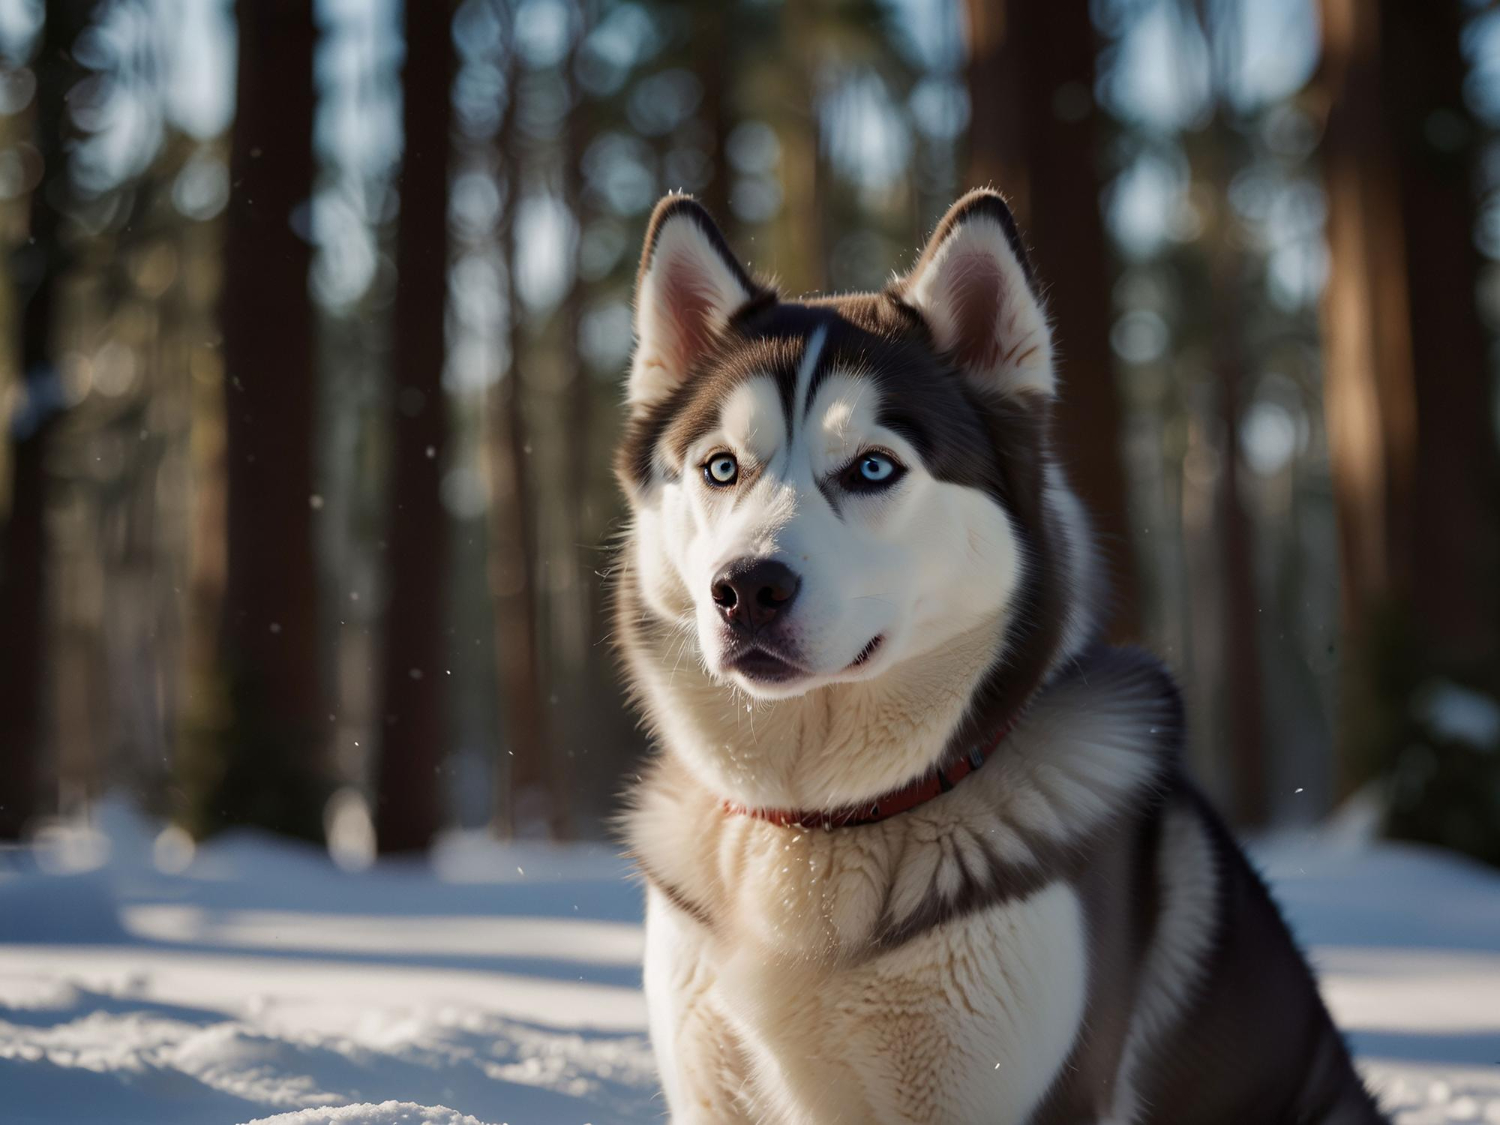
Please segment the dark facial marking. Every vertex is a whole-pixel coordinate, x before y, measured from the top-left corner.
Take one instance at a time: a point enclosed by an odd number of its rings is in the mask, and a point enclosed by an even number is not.
[[[876,417],[879,425],[899,435],[916,449],[925,462],[933,461],[934,447],[932,437],[913,413],[905,410],[903,405],[885,401]]]
[[[842,503],[842,494],[835,479],[819,479],[817,483],[819,491],[833,512],[836,518],[843,520]]]

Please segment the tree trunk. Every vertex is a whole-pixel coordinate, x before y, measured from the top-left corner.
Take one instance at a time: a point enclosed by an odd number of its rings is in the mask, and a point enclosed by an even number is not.
[[[1343,613],[1348,636],[1370,607],[1387,599],[1410,578],[1398,545],[1409,542],[1412,528],[1410,486],[1416,453],[1415,399],[1404,237],[1402,233],[1396,153],[1384,119],[1379,58],[1380,16],[1378,5],[1359,0],[1324,0],[1324,76],[1332,98],[1322,156],[1329,205],[1328,236],[1331,260],[1323,307],[1325,412],[1339,526]]]
[[[12,271],[22,316],[19,363],[23,381],[23,397],[8,422],[11,463],[9,500],[0,509],[0,639],[0,731],[6,743],[0,757],[0,840],[18,840],[28,822],[41,810],[45,677],[48,659],[49,544],[46,526],[47,464],[51,438],[63,406],[63,392],[54,359],[57,290],[70,258],[61,241],[59,203],[71,195],[66,149],[70,129],[66,109],[67,98],[83,73],[71,56],[74,39],[90,22],[93,0],[48,0],[37,65],[36,107],[33,138],[43,171],[30,199],[29,239],[12,255]]]
[[[1421,5],[1385,0],[1384,110],[1399,150],[1401,224],[1406,234],[1406,289],[1410,302],[1410,335],[1416,406],[1416,451],[1410,548],[1413,609],[1426,643],[1458,665],[1495,660],[1500,653],[1500,459],[1497,455],[1492,371],[1487,336],[1479,315],[1477,289],[1482,260],[1475,238],[1477,212],[1475,175],[1482,130],[1466,106],[1463,89],[1468,68],[1462,52],[1463,6],[1455,0]]]
[[[1007,193],[1025,231],[1057,330],[1063,393],[1054,410],[1054,437],[1061,462],[1092,517],[1109,566],[1112,590],[1106,629],[1113,640],[1132,639],[1139,631],[1136,572],[1120,446],[1121,412],[1110,345],[1110,261],[1101,212],[1097,107],[1092,98],[1097,40],[1086,1],[966,0],[969,46],[968,82],[972,109],[968,170],[969,186],[992,185]]]
[[[501,250],[508,266],[505,322],[507,367],[487,401],[487,448],[491,485],[489,553],[489,580],[495,608],[497,681],[505,716],[505,752],[495,772],[494,830],[510,837],[537,824],[550,823],[553,814],[546,711],[542,704],[542,679],[537,594],[537,524],[529,478],[521,360],[522,342],[520,299],[516,291],[516,240],[514,219],[523,185],[518,156],[520,139],[516,122],[520,63],[515,51],[513,23],[507,24],[507,103],[497,140],[505,180],[504,207],[497,223]]]
[[[712,136],[711,176],[701,195],[703,204],[726,231],[731,230],[734,217],[731,212],[730,199],[733,176],[728,157],[728,137],[732,127],[729,82],[732,71],[730,25],[735,5],[734,0],[722,0],[718,3],[697,5],[692,9],[694,49],[697,61],[696,73],[703,88],[702,115]]]
[[[779,135],[783,202],[776,232],[774,269],[789,297],[822,291],[826,285],[828,264],[825,245],[832,223],[826,204],[828,194],[822,152],[819,104],[820,55],[816,9],[808,3],[787,6],[783,27],[787,91],[780,115]]]
[[[425,850],[441,825],[440,773],[446,746],[446,662],[447,519],[439,491],[449,429],[443,384],[448,261],[447,227],[451,91],[454,68],[450,9],[446,3],[424,6],[408,0],[405,11],[406,54],[403,78],[403,152],[401,168],[391,396],[392,465],[386,538],[389,593],[385,617],[379,721],[381,730],[375,819],[378,847],[383,854]]]
[[[1215,508],[1222,611],[1220,639],[1223,700],[1234,822],[1240,828],[1264,826],[1270,814],[1263,707],[1265,702],[1261,661],[1258,600],[1255,577],[1254,527],[1240,491],[1240,459],[1239,425],[1242,401],[1244,340],[1240,316],[1242,264],[1233,234],[1224,230],[1215,240],[1212,283],[1214,368],[1217,380],[1219,467]],[[1217,182],[1227,186],[1229,177],[1221,175]]]
[[[312,0],[239,0],[238,17],[237,110],[230,153],[231,196],[225,215],[225,273],[221,304],[225,365],[226,565],[219,652],[225,711],[188,768],[197,803],[190,816],[199,833],[243,823],[315,840],[322,839],[322,809],[328,786],[326,747],[327,714],[319,656],[318,578],[313,538],[315,368],[313,358],[313,317],[308,294],[310,201],[315,173],[313,149],[315,27]]]
[[[594,534],[587,512],[598,457],[594,454],[592,386],[579,346],[588,292],[579,271],[578,244],[573,244],[572,279],[561,306],[559,374],[566,398],[564,448],[570,451],[563,468],[564,499],[551,579],[550,655],[556,705],[560,713],[552,728],[556,741],[550,764],[549,835],[560,840],[570,836],[580,787],[574,782],[574,769],[581,767],[601,768],[603,763],[578,759],[600,746],[598,718],[589,703],[597,697],[597,663],[593,658],[597,616],[594,552],[589,548]],[[590,102],[574,78],[574,61],[597,18],[593,3],[578,0],[574,42],[564,67],[569,109],[563,128],[560,187],[562,201],[577,224],[580,239],[586,224],[581,165],[592,134]]]
[[[1500,625],[1500,491],[1486,340],[1476,304],[1479,255],[1474,240],[1477,124],[1464,106],[1460,4],[1447,2],[1418,6],[1391,0],[1323,0],[1324,56],[1321,83],[1329,106],[1323,153],[1331,269],[1324,300],[1325,410],[1339,527],[1343,643],[1339,789],[1343,793],[1390,764],[1410,715],[1408,695],[1435,673],[1479,679],[1496,691]]]

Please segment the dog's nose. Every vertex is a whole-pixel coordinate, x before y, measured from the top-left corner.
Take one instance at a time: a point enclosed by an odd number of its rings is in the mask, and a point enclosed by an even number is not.
[[[774,560],[748,558],[735,561],[721,571],[712,584],[712,597],[725,621],[739,630],[753,634],[791,606],[800,586],[800,578],[787,566]]]

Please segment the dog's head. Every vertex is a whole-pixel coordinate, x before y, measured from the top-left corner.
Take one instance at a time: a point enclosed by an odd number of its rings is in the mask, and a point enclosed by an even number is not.
[[[879,294],[787,301],[741,269],[708,214],[688,197],[670,196],[658,205],[646,237],[636,293],[637,344],[628,380],[629,425],[617,467],[635,518],[630,565],[640,611],[685,633],[710,677],[762,699],[787,698],[835,683],[873,680],[984,626],[997,636],[1058,649],[1069,626],[1062,585],[1079,578],[1081,551],[1067,543],[1079,512],[1047,455],[1047,424],[1056,386],[1050,330],[1014,220],[999,194],[980,190],[962,199],[943,219],[912,270]]]

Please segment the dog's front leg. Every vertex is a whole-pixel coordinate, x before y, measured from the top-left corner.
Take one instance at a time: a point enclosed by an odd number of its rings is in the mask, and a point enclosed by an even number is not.
[[[755,1121],[746,1069],[738,1039],[725,1020],[713,994],[715,974],[709,954],[709,935],[702,925],[673,904],[655,887],[648,888],[644,972],[650,1034],[663,1088],[674,1125],[731,1125]]]

